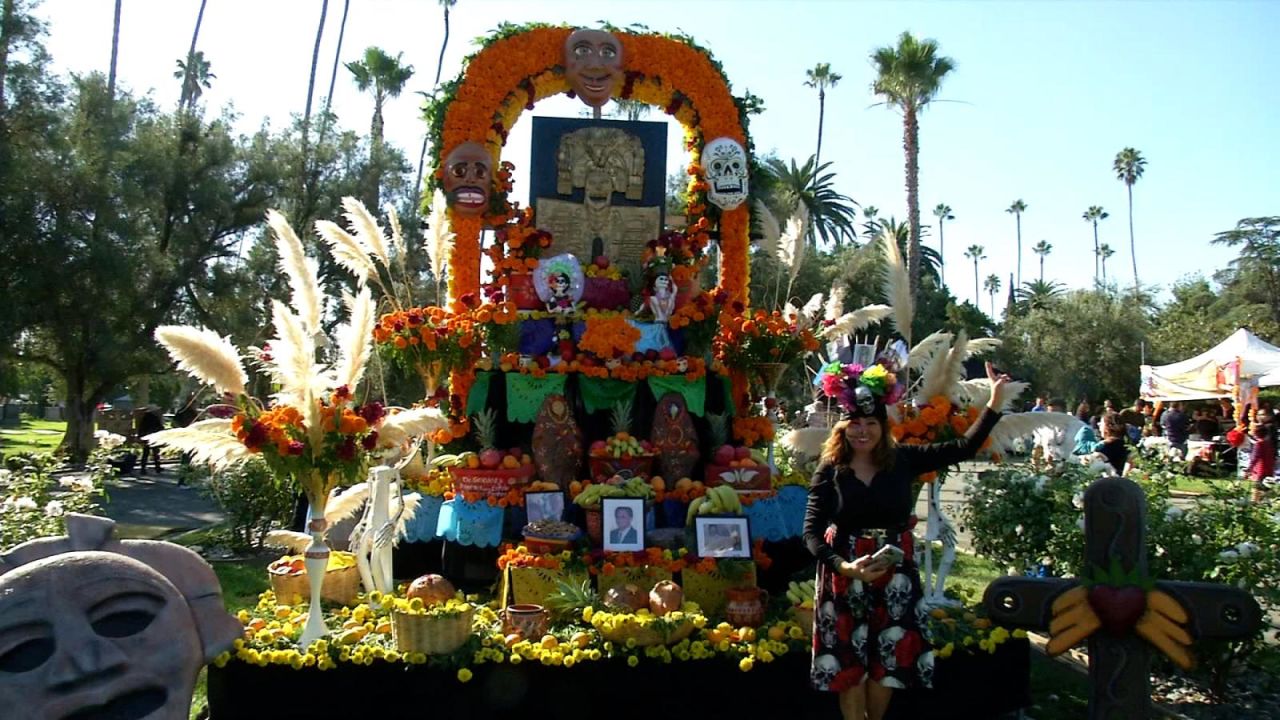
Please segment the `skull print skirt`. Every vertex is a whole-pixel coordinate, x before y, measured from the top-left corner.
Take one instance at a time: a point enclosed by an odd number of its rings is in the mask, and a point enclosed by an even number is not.
[[[819,564],[816,586],[811,674],[812,685],[818,690],[837,692],[858,686],[867,678],[890,688],[931,687],[934,657],[928,636],[927,609],[923,606],[921,581],[914,559],[913,537],[910,531],[879,538],[862,533],[838,537],[835,528],[830,528],[825,538],[840,556],[850,559],[873,553],[885,544],[897,545],[905,553],[903,563],[871,584],[847,578]]]

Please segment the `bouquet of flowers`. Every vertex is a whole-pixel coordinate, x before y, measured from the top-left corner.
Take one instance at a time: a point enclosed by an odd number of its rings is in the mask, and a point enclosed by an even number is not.
[[[906,390],[906,385],[898,380],[897,373],[888,366],[882,361],[865,368],[861,364],[832,362],[823,367],[818,379],[822,393],[848,411],[853,411],[857,406],[857,388],[864,387],[880,402],[886,405],[892,405],[901,400]]]
[[[759,364],[770,363],[789,364],[818,349],[818,342],[811,330],[798,322],[797,316],[784,317],[781,311],[770,313],[758,309],[754,315],[731,318],[722,318],[720,330],[712,345],[716,359],[728,368],[742,370]]]

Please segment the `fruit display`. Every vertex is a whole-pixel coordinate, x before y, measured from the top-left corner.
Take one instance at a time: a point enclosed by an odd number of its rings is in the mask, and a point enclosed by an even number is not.
[[[634,436],[631,431],[631,420],[633,405],[630,399],[617,402],[610,412],[610,421],[613,434],[606,439],[593,442],[589,449],[590,472],[593,479],[602,479],[624,471],[643,477],[651,475],[655,457],[653,445],[647,440],[643,440]]]
[[[647,500],[652,500],[656,494],[653,488],[644,478],[632,477],[618,484],[606,483],[587,484],[574,499],[574,503],[586,509],[599,509],[604,498],[614,497],[641,498]]]
[[[716,451],[704,470],[705,483],[709,486],[727,485],[740,492],[766,492],[772,490],[771,469],[766,462],[763,452],[740,446],[721,445]]]
[[[527,484],[533,476],[535,471],[532,457],[520,448],[501,450],[496,447],[497,413],[490,407],[475,415],[474,428],[482,449],[479,453],[466,452],[453,456],[444,456],[436,459],[437,464],[447,464],[454,478],[456,491],[498,496],[504,495],[514,487]]]
[[[682,588],[674,582],[669,580],[665,580],[656,584],[649,592],[649,609],[654,615],[665,616],[670,612],[678,609],[683,605],[684,595]]]
[[[421,600],[424,606],[430,607],[446,601],[454,597],[456,590],[452,583],[442,576],[437,574],[428,574],[419,577],[411,583],[406,593],[406,599],[411,600],[417,598]]]
[[[345,604],[354,601],[359,590],[359,575],[354,554],[343,551],[331,551],[320,591],[321,599]],[[310,600],[310,587],[303,555],[287,555],[269,564],[267,568],[270,584],[277,597],[284,603],[304,602]]]
[[[591,446],[590,452],[593,457],[623,458],[627,459],[644,455],[652,455],[653,447],[649,441],[636,438],[625,432],[620,432],[604,440],[594,442]]]
[[[649,595],[640,588],[632,584],[627,584],[610,588],[603,598],[605,606],[613,609],[632,612],[650,607]]]
[[[807,580],[802,582],[790,581],[786,595],[788,599],[794,605],[806,609],[814,608],[815,584],[814,580]]]
[[[690,504],[686,517],[686,525],[691,527],[694,523],[694,518],[699,515],[736,514],[742,514],[742,505],[736,491],[732,487],[725,485],[709,487],[705,495],[694,499]]]

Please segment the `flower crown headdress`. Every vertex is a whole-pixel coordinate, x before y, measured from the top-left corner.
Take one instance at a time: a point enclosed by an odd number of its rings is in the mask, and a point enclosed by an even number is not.
[[[848,413],[869,415],[875,414],[877,405],[885,406],[895,404],[905,395],[906,385],[899,380],[900,352],[895,345],[882,352],[876,363],[866,367],[857,363],[832,362],[823,367],[817,379],[822,393],[828,398],[834,400]]]

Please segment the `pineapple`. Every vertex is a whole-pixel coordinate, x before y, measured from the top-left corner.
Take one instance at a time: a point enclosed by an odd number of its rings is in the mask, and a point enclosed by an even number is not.
[[[589,580],[585,581],[580,585],[574,584],[562,580],[557,582],[555,591],[546,598],[545,605],[557,621],[569,621],[579,618],[585,608],[598,606],[600,599],[598,593],[592,589]]]
[[[482,449],[479,455],[480,464],[483,468],[490,469],[498,468],[503,461],[503,453],[496,448],[497,414],[492,408],[485,408],[474,416],[476,433]]]
[[[633,410],[633,403],[631,399],[624,399],[616,402],[611,411],[610,420],[615,435],[626,435],[630,433],[631,427],[631,418]]]
[[[611,410],[610,420],[614,433],[606,442],[607,454],[615,458],[641,455],[648,451],[647,441],[643,444],[631,434],[631,428],[633,404],[629,398],[617,402]]]

